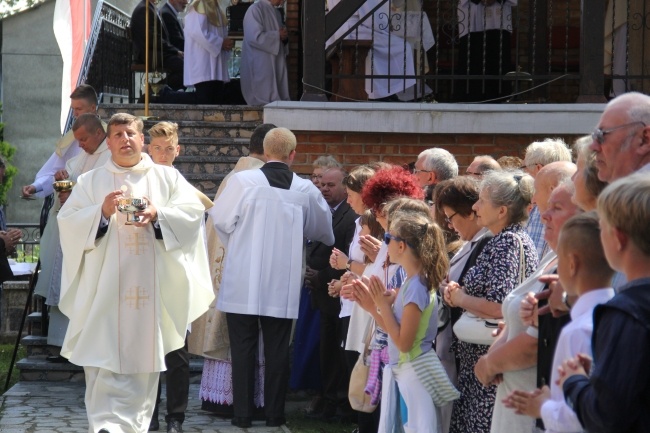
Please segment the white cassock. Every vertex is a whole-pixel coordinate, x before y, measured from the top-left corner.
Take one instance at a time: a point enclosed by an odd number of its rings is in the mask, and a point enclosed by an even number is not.
[[[217,307],[223,312],[294,319],[298,317],[299,300],[302,281],[303,245],[305,238],[331,245],[334,243],[330,210],[322,195],[312,182],[293,174],[291,186],[288,190],[272,187],[260,169],[239,172],[230,178],[228,185],[209,212],[218,234],[227,249]]]
[[[185,24],[184,31],[185,38],[184,65],[184,86],[190,86],[207,81],[219,81],[226,82],[230,81],[228,71],[228,63],[230,59],[230,52],[221,49],[224,39],[228,37],[227,21],[220,26],[215,26],[210,23],[207,16],[198,12],[190,7],[184,19]]]
[[[62,346],[68,323],[67,317],[62,314],[58,308],[60,293],[62,255],[59,236],[59,229],[55,219],[61,206],[57,198],[49,213],[48,221],[41,239],[41,252],[40,257],[41,269],[34,293],[46,298],[46,304],[50,306],[47,344],[58,346]],[[66,170],[69,175],[69,179],[76,182],[78,176],[93,169],[104,165],[110,158],[111,154],[104,140],[92,155],[84,151],[68,161],[66,165]]]
[[[399,10],[390,11],[389,3],[395,6],[398,2],[386,3],[357,26],[358,22],[378,5],[379,0],[368,0],[326,41],[326,49],[351,29],[356,28],[344,39],[372,40],[372,50],[366,55],[366,75],[394,75],[395,79],[379,78],[366,78],[365,89],[370,99],[377,99],[396,94],[400,100],[408,101],[420,96],[421,90],[416,87],[415,78],[403,79],[404,75],[413,76],[417,72],[415,68],[414,49],[419,56],[420,39],[425,52],[434,46],[434,40],[430,24],[426,14],[422,14],[419,2],[409,2],[404,14],[404,3]],[[341,0],[327,0],[330,12]],[[424,93],[431,93],[431,89],[427,87]],[[409,40],[419,41],[415,46]]]
[[[86,405],[91,432],[104,428],[114,433],[143,433],[147,431],[155,402],[158,373],[165,370],[164,355],[183,346],[188,325],[206,311],[213,297],[205,247],[200,231],[204,209],[193,188],[176,169],[154,164],[148,155],[142,154],[140,162],[135,167],[123,168],[115,165],[111,159],[103,166],[80,176],[69,198],[59,212],[58,218],[63,256],[60,309],[71,321],[60,353],[73,363],[84,367],[87,382]],[[102,215],[102,204],[107,194],[120,188],[133,197],[147,197],[156,208],[162,239],[156,239],[152,223],[143,228],[125,224],[126,216],[119,212],[111,215],[105,236],[97,237]]]
[[[244,35],[240,68],[241,86],[242,94],[248,105],[264,105],[271,102],[281,100],[290,100],[286,59],[288,52],[288,45],[280,40],[279,31],[283,26],[280,13],[268,0],[260,0],[249,7],[244,18]]]

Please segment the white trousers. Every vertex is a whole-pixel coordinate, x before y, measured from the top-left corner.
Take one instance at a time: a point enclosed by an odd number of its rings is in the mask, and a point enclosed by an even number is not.
[[[383,379],[380,425],[378,431],[382,433],[394,433],[402,431],[406,433],[438,433],[442,431],[439,410],[434,404],[432,398],[419,380],[411,364],[407,362],[400,366],[393,366],[387,365],[384,370]],[[397,425],[401,420],[396,414],[399,410],[398,397],[393,388],[395,382],[407,408],[407,421],[403,426]]]
[[[147,433],[156,401],[159,372],[134,374],[117,374],[105,369],[93,367],[84,367],[86,383],[85,403],[89,425],[88,433],[96,433],[102,428],[107,430],[111,433]]]

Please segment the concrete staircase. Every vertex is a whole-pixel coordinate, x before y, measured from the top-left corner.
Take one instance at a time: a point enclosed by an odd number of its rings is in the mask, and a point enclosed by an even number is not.
[[[156,123],[163,120],[175,122],[179,125],[179,143],[181,147],[180,153],[175,162],[175,167],[185,176],[187,180],[211,198],[215,195],[221,181],[233,168],[240,157],[248,155],[248,145],[250,137],[256,126],[262,123],[262,109],[258,107],[240,106],[192,106],[151,104],[149,115],[155,117],[145,120],[145,135],[148,139],[147,130]],[[20,341],[26,349],[27,357],[17,362],[16,366],[20,371],[20,381],[84,381],[83,368],[69,363],[55,363],[47,361],[47,356],[58,356],[60,348],[48,345],[46,336],[41,333],[41,312],[34,312],[28,318],[32,332]],[[144,108],[142,104],[103,104],[99,111],[100,117],[107,121],[115,112],[126,112],[140,116],[144,115]],[[204,359],[197,357],[190,360],[190,371],[194,381],[199,381]]]

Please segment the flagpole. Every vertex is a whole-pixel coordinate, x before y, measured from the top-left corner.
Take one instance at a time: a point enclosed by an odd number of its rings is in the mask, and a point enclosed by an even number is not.
[[[146,0],[145,30],[145,99],[144,97],[145,105],[145,110],[144,114],[147,118],[149,115],[149,77],[148,79],[149,71],[149,19],[150,11],[149,9],[150,1]]]

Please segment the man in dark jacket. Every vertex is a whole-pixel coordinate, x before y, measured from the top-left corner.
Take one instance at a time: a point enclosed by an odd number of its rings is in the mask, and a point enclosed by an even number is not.
[[[168,32],[169,38],[169,42],[180,51],[184,51],[184,33],[182,21],[180,20],[179,13],[183,12],[188,4],[188,0],[168,0],[162,7],[160,10],[162,20]]]
[[[328,419],[336,417],[339,405],[339,391],[347,389],[349,382],[343,349],[341,347],[342,321],[339,317],[340,309],[340,299],[329,296],[328,291],[328,283],[341,277],[344,271],[336,270],[330,266],[329,260],[333,247],[347,252],[355,231],[355,222],[358,217],[347,202],[347,191],[342,181],[346,174],[341,168],[331,168],[323,173],[321,181],[321,191],[332,212],[332,225],[335,239],[334,247],[319,242],[314,242],[308,247],[307,260],[306,283],[311,289],[312,305],[320,310],[320,362],[322,386],[325,405],[323,413],[318,416]]]
[[[183,50],[176,47],[171,43],[169,31],[160,16],[154,4],[154,0],[148,0],[149,20],[149,71],[165,71],[167,74],[167,83],[172,89],[177,90],[183,88],[183,81],[184,55]],[[141,0],[133,11],[131,19],[131,35],[133,43],[134,57],[134,61],[140,63],[145,63],[146,12],[147,10],[146,6],[147,0]],[[153,52],[153,47],[155,41],[158,48],[156,53]],[[154,26],[157,30],[154,42]],[[154,54],[156,54],[156,60],[154,63]]]

